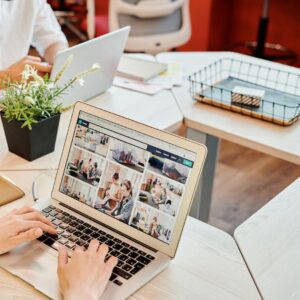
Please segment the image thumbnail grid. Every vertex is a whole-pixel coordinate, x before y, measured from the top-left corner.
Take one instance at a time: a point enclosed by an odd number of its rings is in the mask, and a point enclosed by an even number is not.
[[[105,160],[99,156],[82,149],[72,146],[68,159],[66,168],[65,173],[80,180],[92,185],[96,187],[99,183],[105,166]]]
[[[166,243],[170,242],[174,225],[175,220],[169,216],[165,215],[154,209],[149,206],[145,205],[142,203],[136,203],[133,212],[132,217],[130,221],[130,225],[138,230],[143,232],[149,235]]]
[[[131,169],[125,167],[119,164],[113,162],[107,161],[105,175],[99,187],[97,194],[96,200],[94,204],[94,208],[115,218],[123,222],[128,224],[136,198],[137,198],[139,187],[141,179],[141,174]]]
[[[85,127],[81,125],[77,125],[73,144],[78,147],[85,149],[91,152],[95,153],[104,157],[106,157],[110,142],[111,142],[111,137],[105,134],[95,130]]]

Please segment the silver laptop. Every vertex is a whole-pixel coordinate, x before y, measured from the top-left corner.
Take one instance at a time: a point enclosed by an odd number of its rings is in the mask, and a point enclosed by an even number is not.
[[[102,68],[84,77],[85,84],[81,86],[76,82],[71,89],[61,96],[61,102],[65,105],[69,105],[74,103],[77,101],[85,101],[102,93],[108,89],[112,84],[117,68],[120,59],[124,49],[130,29],[131,28],[128,26],[118,30],[80,44],[57,53],[51,73],[51,79],[54,79],[70,55],[73,55],[73,61],[62,77],[59,82],[62,85],[70,80],[75,75],[90,68],[93,64],[98,63]]]
[[[60,244],[66,245],[70,256],[77,245],[87,247],[92,238],[109,245],[109,254],[118,257],[118,264],[113,272],[102,299],[125,299],[166,268],[175,255],[188,212],[191,205],[195,189],[201,173],[206,154],[205,146],[166,132],[158,130],[78,101],[74,109],[52,193],[52,199],[39,201],[38,209],[57,226],[58,235],[44,234],[39,240],[31,242],[12,251],[8,254],[0,256],[0,266],[31,284],[35,288],[53,299],[61,299],[57,275],[57,250]]]

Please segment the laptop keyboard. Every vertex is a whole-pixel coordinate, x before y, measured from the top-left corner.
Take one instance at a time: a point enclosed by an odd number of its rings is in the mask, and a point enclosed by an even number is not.
[[[60,244],[68,248],[69,256],[76,246],[80,246],[86,249],[92,239],[98,240],[100,244],[104,243],[109,246],[109,251],[105,259],[106,261],[111,256],[118,257],[118,263],[109,279],[117,285],[121,286],[125,280],[128,280],[156,258],[149,254],[148,254],[109,234],[58,208],[52,205],[42,210],[42,214],[50,220],[55,225],[58,232],[55,236],[45,232],[38,240],[57,251]]]

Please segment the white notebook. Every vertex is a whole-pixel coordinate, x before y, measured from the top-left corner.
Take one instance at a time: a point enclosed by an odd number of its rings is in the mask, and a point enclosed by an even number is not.
[[[138,58],[135,58],[127,56],[122,56],[117,70],[117,75],[135,80],[146,81],[158,75],[167,69],[167,64],[142,59]]]

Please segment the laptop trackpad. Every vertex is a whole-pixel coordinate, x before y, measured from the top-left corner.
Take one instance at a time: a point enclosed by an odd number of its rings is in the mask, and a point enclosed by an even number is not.
[[[35,245],[35,247],[32,247],[26,254],[20,255],[17,251],[13,254],[16,258],[12,263],[5,267],[8,271],[17,276],[23,279],[32,285],[37,289],[54,299],[61,299],[59,291],[59,284],[57,276],[57,256],[50,253],[43,247],[39,245]]]

